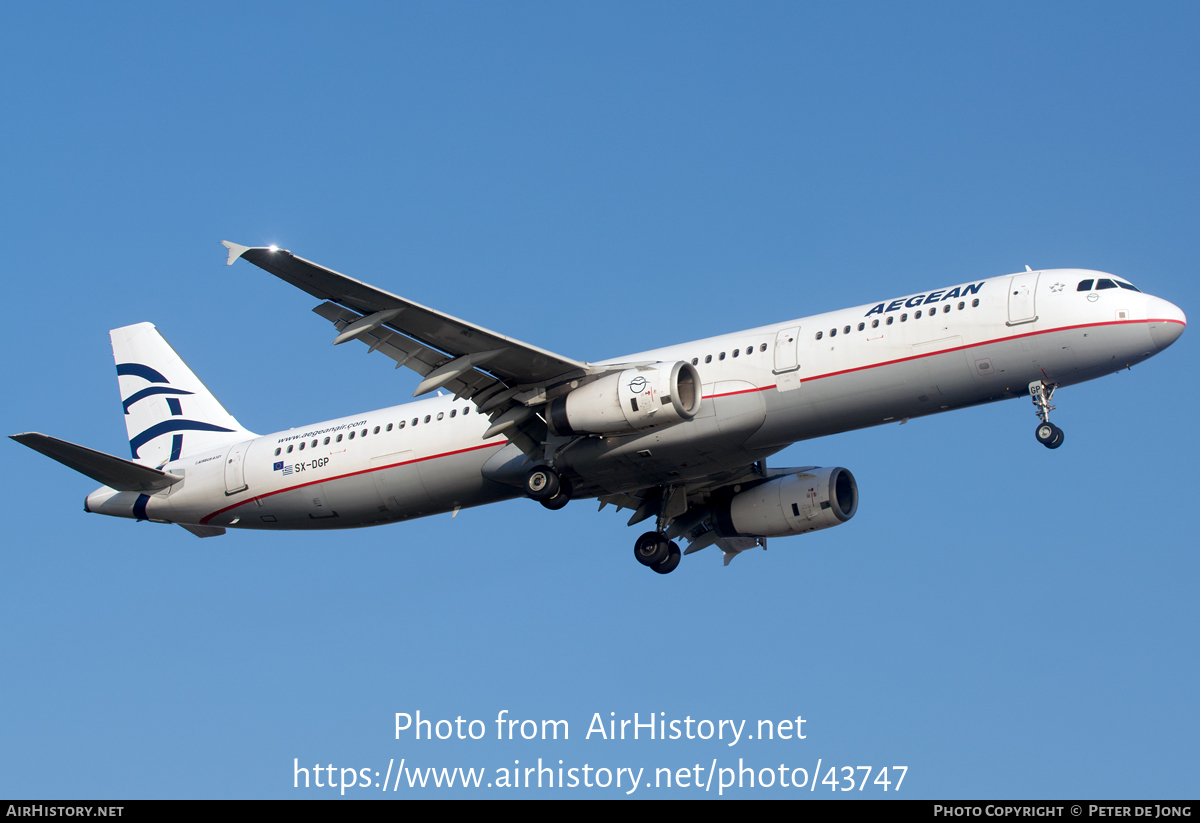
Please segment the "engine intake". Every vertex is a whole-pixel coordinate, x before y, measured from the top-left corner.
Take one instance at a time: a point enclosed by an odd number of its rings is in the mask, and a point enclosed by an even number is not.
[[[548,411],[549,425],[556,435],[605,434],[627,434],[648,429],[668,426],[692,419],[699,410],[702,398],[701,382],[697,370],[690,363],[680,361],[632,368],[600,378],[550,402]]]
[[[720,537],[772,537],[796,535],[832,527],[848,521],[856,512],[859,498],[856,481],[848,469],[838,467],[810,470],[774,479],[737,494],[727,504],[714,507],[714,521]]]

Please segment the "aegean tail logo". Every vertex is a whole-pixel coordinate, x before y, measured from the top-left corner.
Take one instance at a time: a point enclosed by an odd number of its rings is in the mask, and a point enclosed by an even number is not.
[[[172,395],[166,399],[170,417],[145,429],[130,440],[130,447],[133,458],[139,458],[139,449],[148,442],[164,434],[185,431],[204,431],[229,432],[233,430],[200,421],[184,419],[181,402],[178,398],[182,396],[193,396],[193,392],[171,387],[167,378],[158,371],[145,365],[136,363],[124,363],[116,365],[118,376],[138,376],[155,385],[140,390],[123,399],[124,414],[128,415],[133,404],[149,397],[163,395]],[[183,445],[183,435],[177,433],[173,436],[169,461],[179,460]]]

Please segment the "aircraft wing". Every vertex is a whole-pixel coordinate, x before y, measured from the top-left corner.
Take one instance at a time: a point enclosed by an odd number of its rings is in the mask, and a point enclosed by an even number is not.
[[[326,302],[313,310],[335,324],[339,332],[335,344],[358,338],[381,352],[425,377],[415,395],[445,387],[460,396],[486,402],[485,392],[494,397],[507,388],[530,388],[592,373],[592,366],[533,346],[419,304],[364,283],[275,247],[246,247],[223,240],[229,251],[228,266],[240,257]]]

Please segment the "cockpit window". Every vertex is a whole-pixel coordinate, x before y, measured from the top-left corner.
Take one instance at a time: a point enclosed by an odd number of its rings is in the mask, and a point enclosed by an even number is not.
[[[1100,290],[1117,288],[1116,283],[1110,279],[1104,278],[1097,281],[1096,289]]]
[[[1117,280],[1117,285],[1121,288],[1141,293],[1139,292],[1141,291],[1131,284],[1123,281]]]
[[[1084,292],[1092,290],[1094,279],[1087,279],[1082,281],[1078,284],[1077,291]]]

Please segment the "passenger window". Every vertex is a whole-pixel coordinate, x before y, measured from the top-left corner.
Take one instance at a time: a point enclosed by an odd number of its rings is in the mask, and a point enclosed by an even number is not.
[[[748,346],[746,349],[746,355],[748,355],[752,354],[753,350],[753,346]]]
[[[413,418],[410,424],[414,426],[418,425],[419,419],[417,418]]]
[[[306,446],[306,442],[301,442],[299,446],[299,450],[304,450]]]
[[[888,316],[886,320],[886,325],[892,325],[894,321],[894,317],[892,316]]]
[[[863,331],[865,327],[865,323],[861,322],[860,322],[857,327],[858,332],[859,331]]]
[[[293,452],[293,446],[289,445],[286,450],[289,455]]]
[[[329,445],[330,441],[330,439],[327,435],[324,439],[323,444],[325,445]]]
[[[439,412],[437,415],[437,420],[441,421],[444,417],[444,412]]]
[[[720,351],[719,357],[718,359],[722,361],[725,359],[726,353],[722,351],[721,353]]]
[[[403,420],[398,423],[398,429],[404,429],[406,426],[406,421]]]
[[[1121,288],[1131,290],[1140,293],[1140,290],[1135,287],[1131,284],[1123,281],[1117,280],[1117,285]]]
[[[844,327],[843,332],[845,334],[849,334],[851,331],[851,326],[848,325]]]
[[[1092,290],[1094,279],[1087,279],[1082,281],[1078,284],[1077,291],[1084,292]]]
[[[349,439],[352,440],[356,437],[356,432],[352,431],[350,432],[349,433]]]
[[[906,321],[908,317],[907,313],[903,313],[900,317],[900,322],[906,322]]]
[[[957,307],[960,311],[964,309],[965,307],[965,302],[959,302]]]
[[[318,445],[318,440],[314,439],[311,444],[311,448],[316,448]]]
[[[877,318],[872,321],[871,327],[873,328],[877,328],[879,324],[879,322],[878,318]]]
[[[830,330],[830,338],[835,337],[837,333],[837,329],[835,328]]]
[[[699,359],[700,358],[693,358],[691,362],[693,366],[698,365]]]
[[[365,427],[361,432],[361,436],[363,437],[367,436],[368,432],[368,431]]]
[[[816,340],[821,340],[823,337],[823,332],[819,330],[816,334]]]
[[[379,426],[375,426],[372,433],[377,435],[380,431],[380,427]]]
[[[386,425],[386,432],[391,432],[393,429],[393,425],[394,424],[390,423]]]
[[[452,409],[450,413],[450,417],[452,418],[456,417],[457,413],[457,409]]]
[[[704,361],[706,364],[711,363],[712,359],[712,355],[706,355],[705,357],[705,361]]]
[[[764,343],[760,345],[760,351],[764,353],[767,349],[767,345],[768,344]]]
[[[917,310],[914,315],[914,319],[918,319],[922,316],[922,312],[921,310]]]
[[[336,437],[336,442],[340,443],[343,439],[343,435],[339,433]]]
[[[978,307],[980,302],[978,298],[974,298],[972,302],[972,307]]]
[[[736,349],[732,351],[732,356],[736,358],[737,357],[739,357],[740,353],[740,349]]]
[[[937,307],[936,306],[932,308],[929,310],[930,316],[936,315],[938,311]]]
[[[429,423],[431,419],[431,415],[426,415],[423,422],[427,424]]]
[[[274,456],[279,456],[281,453],[282,449],[281,447],[276,449],[274,453],[276,455]]]
[[[468,407],[464,407],[463,412],[464,415],[468,414],[470,410],[470,408]]]

